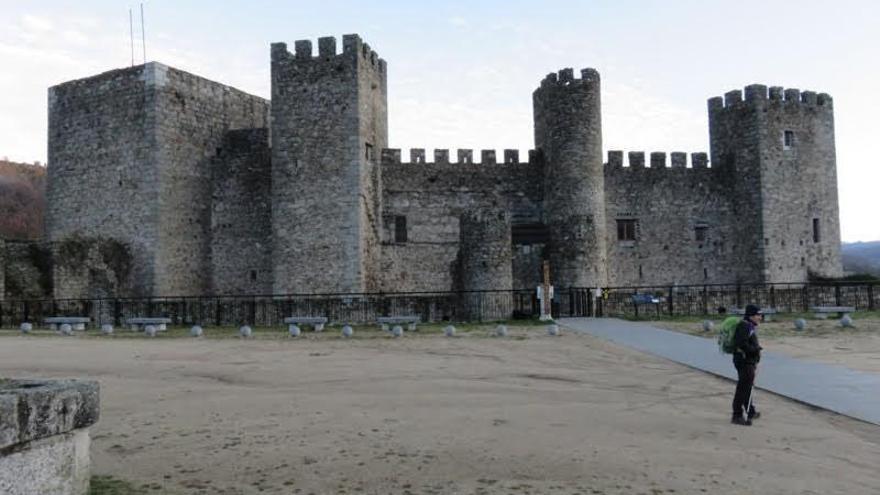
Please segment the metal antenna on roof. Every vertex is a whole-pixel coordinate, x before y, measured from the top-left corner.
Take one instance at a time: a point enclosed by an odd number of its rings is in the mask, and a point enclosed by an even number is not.
[[[140,3],[141,18],[142,30],[142,38],[143,52],[143,56],[144,64],[146,64],[146,59],[147,61],[146,54],[145,36],[144,25],[144,12],[143,3]]]
[[[131,61],[131,66],[134,66],[134,59],[133,24],[133,19],[132,10],[133,9],[129,8],[130,31],[130,39]]]

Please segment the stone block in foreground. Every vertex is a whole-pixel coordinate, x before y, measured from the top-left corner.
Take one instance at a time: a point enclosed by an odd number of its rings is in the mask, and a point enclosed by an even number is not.
[[[7,495],[79,495],[88,493],[90,472],[89,429],[99,418],[99,384],[93,381],[65,380],[12,380],[0,378],[0,493]]]

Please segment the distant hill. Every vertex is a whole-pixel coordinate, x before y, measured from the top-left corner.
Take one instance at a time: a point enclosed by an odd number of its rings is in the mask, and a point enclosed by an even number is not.
[[[869,273],[880,277],[880,241],[872,241],[870,242],[844,243],[842,246],[842,262],[845,271],[849,273]]]
[[[27,164],[11,162],[0,158],[0,238],[7,239],[36,239],[42,237],[44,233],[44,217],[46,205],[46,168],[37,164]]]

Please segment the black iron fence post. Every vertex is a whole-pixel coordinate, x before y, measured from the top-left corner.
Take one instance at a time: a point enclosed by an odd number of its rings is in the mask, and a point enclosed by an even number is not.
[[[739,309],[743,307],[742,300],[742,288],[741,284],[737,284],[736,289],[736,305]]]
[[[837,306],[841,306],[841,294],[840,285],[836,283],[834,287],[835,291],[835,305]]]
[[[874,309],[873,285],[868,285],[868,310],[873,311]]]
[[[673,316],[674,312],[674,286],[670,286],[668,292],[667,302],[668,304],[668,310],[669,316]]]

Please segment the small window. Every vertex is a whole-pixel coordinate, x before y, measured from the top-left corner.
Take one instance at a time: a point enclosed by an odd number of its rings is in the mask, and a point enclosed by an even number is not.
[[[395,216],[395,242],[400,243],[407,243],[407,222],[405,216]]]
[[[707,268],[703,268],[703,276],[704,280],[707,279],[708,279],[708,272]]]
[[[820,218],[814,218],[812,222],[812,227],[813,243],[819,243],[821,239],[820,232]]]
[[[708,227],[704,225],[697,225],[695,228],[695,240],[699,242],[704,242],[707,237]]]
[[[783,141],[784,149],[790,149],[794,147],[794,132],[790,130],[785,130],[783,134]]]
[[[638,275],[640,280],[643,279],[643,269],[642,265],[639,265],[638,267],[638,271],[639,275]]]
[[[617,232],[619,241],[636,241],[636,226],[637,220],[633,219],[617,219]]]
[[[366,160],[371,161],[374,159],[373,146],[371,143],[365,143],[365,156]]]
[[[250,277],[251,281],[256,281],[257,277],[257,273],[255,270],[251,270],[250,273]]]

